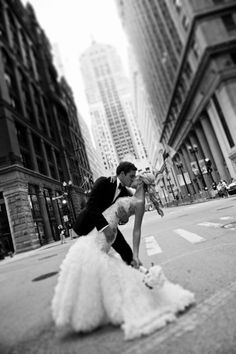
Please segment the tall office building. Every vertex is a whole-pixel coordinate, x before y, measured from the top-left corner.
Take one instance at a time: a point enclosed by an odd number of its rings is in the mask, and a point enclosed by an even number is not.
[[[220,178],[230,182],[231,178],[236,178],[236,135],[231,132],[236,131],[236,97],[235,93],[236,81],[236,5],[235,0],[227,0],[223,1],[215,0],[175,0],[171,1],[159,0],[116,0],[121,19],[135,53],[147,89],[154,109],[157,122],[161,129],[160,141],[165,145],[173,147],[176,152],[173,162],[182,192],[194,194],[210,188],[214,179],[217,183]]]
[[[146,152],[143,146],[136,122],[134,118],[134,112],[132,104],[131,89],[128,80],[124,74],[120,59],[116,51],[111,45],[101,44],[93,42],[80,59],[81,71],[84,79],[85,89],[91,115],[93,132],[96,144],[101,153],[103,162],[107,173],[115,173],[116,165],[130,153],[137,159],[141,158],[146,159]]]
[[[99,177],[105,175],[106,172],[100,155],[100,151],[97,150],[94,146],[90,132],[88,127],[85,121],[81,115],[79,114],[78,116],[82,134],[84,139],[89,163],[91,169],[93,182]],[[91,189],[91,185],[90,181],[86,178],[83,182],[83,188],[86,192],[87,191]]]
[[[131,80],[132,91],[134,106],[135,114],[141,135],[146,148],[149,159],[150,165],[155,170],[160,170],[162,163],[162,158],[160,158],[163,148],[162,144],[159,142],[160,138],[160,129],[155,122],[155,116],[153,107],[151,103],[144,84],[143,80],[142,75],[136,61],[132,50],[129,50],[129,69]]]
[[[19,0],[0,0],[0,242],[6,253],[11,252],[19,253],[59,239],[58,224],[64,224],[68,218],[73,219],[80,207],[84,195],[79,187],[84,176],[91,176],[83,139],[81,133],[71,89],[63,79],[59,80],[53,63],[50,44],[44,32],[38,23],[33,8],[28,4],[25,8]],[[69,209],[63,208],[61,196],[63,192],[67,192]]]

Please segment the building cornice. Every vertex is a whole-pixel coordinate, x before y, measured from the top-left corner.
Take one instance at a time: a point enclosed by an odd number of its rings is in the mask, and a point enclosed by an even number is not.
[[[214,17],[219,14],[227,13],[231,10],[236,9],[235,1],[230,4],[226,4],[222,7],[215,8],[211,8],[207,11],[201,12],[195,15],[192,21],[189,33],[180,62],[180,64],[177,72],[175,81],[173,86],[173,90],[170,99],[166,116],[163,122],[164,126],[161,133],[160,142],[162,139],[164,134],[165,126],[168,122],[168,118],[173,104],[181,75],[182,75],[183,67],[185,65],[189,50],[191,46],[192,37],[193,37],[197,24],[205,18]],[[228,42],[212,47],[215,49],[215,53],[221,50],[226,47],[229,48],[230,42]],[[208,54],[208,49],[207,49],[205,53],[206,57]],[[236,45],[235,39],[233,42],[234,46]],[[212,48],[208,48],[210,49],[212,50]],[[204,56],[203,58],[202,60],[204,60]]]

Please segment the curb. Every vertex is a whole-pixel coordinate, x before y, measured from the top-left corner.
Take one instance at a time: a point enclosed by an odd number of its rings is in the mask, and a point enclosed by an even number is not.
[[[46,249],[49,249],[58,246],[70,245],[69,244],[68,240],[65,244],[61,244],[61,241],[55,241],[55,242],[48,244],[47,244],[36,249],[27,251],[17,254],[12,257],[6,256],[6,258],[2,260],[0,260],[0,268],[2,264],[3,265],[15,262],[29,257],[42,251]],[[71,240],[70,238],[69,241],[73,241],[76,239]]]

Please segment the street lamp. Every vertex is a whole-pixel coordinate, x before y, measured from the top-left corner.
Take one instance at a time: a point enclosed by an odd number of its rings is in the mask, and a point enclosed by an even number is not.
[[[194,155],[197,165],[202,181],[204,188],[204,190],[207,190],[208,189],[204,179],[204,177],[202,173],[202,170],[201,170],[197,156],[198,149],[197,145],[194,144],[193,146],[188,146],[188,150]]]
[[[167,205],[168,203],[165,192],[164,191],[164,185],[161,185],[161,186],[163,193],[166,203]]]
[[[170,190],[171,188],[171,193],[172,193],[174,200],[175,198],[175,197],[171,182],[170,183],[171,179],[170,177],[167,177],[167,180],[169,184]]]
[[[207,172],[210,176],[213,183],[215,182],[213,177],[212,174],[212,170],[213,172],[212,167],[212,163],[210,159],[209,158],[205,158],[205,163],[207,170]]]
[[[181,161],[177,163],[176,164],[177,167],[181,172],[187,191],[188,195],[190,196],[191,194],[187,183],[183,172],[183,165]]]
[[[68,200],[68,204],[72,207],[67,210],[71,211],[69,210],[72,209],[72,214],[71,212],[72,220],[73,222],[75,219],[75,212],[73,202],[71,195],[72,185],[73,184],[71,180],[67,181],[69,182],[63,181],[63,184],[62,182],[64,192],[63,195],[64,195],[66,199],[65,199],[67,203],[67,198]]]

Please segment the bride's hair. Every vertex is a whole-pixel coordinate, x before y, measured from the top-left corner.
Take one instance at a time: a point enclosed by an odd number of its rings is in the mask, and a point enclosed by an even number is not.
[[[148,194],[151,201],[156,209],[159,210],[160,208],[159,202],[156,196],[155,183],[155,177],[152,173],[148,172],[143,172],[138,175],[139,179],[143,182],[145,191]]]

